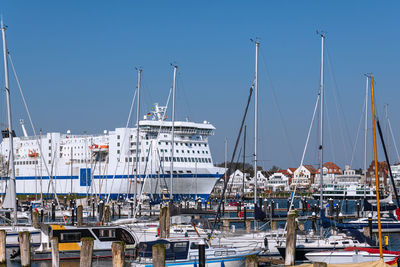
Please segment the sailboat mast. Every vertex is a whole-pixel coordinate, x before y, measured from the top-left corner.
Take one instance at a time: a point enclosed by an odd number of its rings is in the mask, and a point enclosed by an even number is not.
[[[228,183],[228,179],[227,174],[228,173],[227,168],[227,162],[228,152],[227,137],[225,137],[225,164],[224,163],[225,171],[224,180],[224,184],[227,184]],[[226,194],[224,194],[224,202],[226,205]]]
[[[387,152],[390,157],[390,150],[389,133],[389,128],[388,119],[389,121],[388,114],[388,104],[386,104],[384,105],[385,109],[385,126],[386,140]],[[389,166],[388,166],[389,168],[391,167]]]
[[[177,67],[178,66],[174,65],[173,80],[173,90],[172,97],[173,95],[172,102],[172,121],[171,140],[172,141],[171,148],[172,148],[171,153],[170,175],[170,190],[169,188],[170,199],[172,202],[173,198],[173,179],[174,159],[174,136],[175,128],[174,130],[175,120],[175,101],[176,81]]]
[[[320,152],[320,207],[322,210],[323,202],[323,140],[324,118],[324,44],[325,38],[324,34],[320,33],[321,39],[321,56],[320,77],[320,144],[319,148]],[[322,232],[322,227],[321,230]]]
[[[255,128],[254,133],[254,204],[256,207],[257,203],[257,187],[258,189],[257,182],[257,151],[258,141],[257,143],[258,136],[257,138],[258,130],[258,61],[259,47],[260,43],[256,40],[256,45],[255,66],[255,115],[255,120],[254,124]],[[257,230],[257,222],[255,218],[254,219],[254,230]]]
[[[14,155],[13,143],[12,124],[11,112],[10,93],[9,83],[8,70],[8,62],[7,55],[8,53],[6,41],[6,27],[1,20],[1,27],[3,43],[4,70],[5,74],[5,85],[6,97],[8,116],[8,126],[9,148],[9,152],[10,157],[9,159],[11,171],[10,176],[9,185],[8,183],[9,191],[8,191],[11,195],[11,200],[12,202],[11,207],[13,210],[14,215],[13,218],[13,222],[17,224],[17,214],[16,191],[16,180],[15,176]]]
[[[246,148],[246,135],[247,127],[246,124],[244,128],[243,145],[243,172],[242,189],[242,196],[243,208],[245,209],[245,176],[245,166]]]
[[[139,170],[139,138],[140,130],[139,126],[140,106],[140,97],[141,77],[142,69],[138,68],[140,69],[137,69],[138,73],[137,90],[137,102],[136,121],[136,153],[135,158],[136,156],[135,167],[135,174],[134,193],[134,198],[135,202],[134,203],[135,209],[136,211],[137,195],[137,186]]]
[[[369,86],[369,77],[370,76],[366,75],[366,86],[365,105],[365,114],[364,133],[364,199],[366,198],[366,194],[367,178],[367,144],[368,116],[368,106]]]
[[[375,173],[376,193],[377,206],[378,222],[378,232],[380,256],[381,259],[383,259],[382,241],[381,224],[380,208],[379,197],[380,199],[379,192],[379,180],[378,171],[377,150],[376,132],[375,117],[375,110],[374,95],[373,76],[371,76],[371,93],[372,113],[373,130],[374,150],[374,155]]]

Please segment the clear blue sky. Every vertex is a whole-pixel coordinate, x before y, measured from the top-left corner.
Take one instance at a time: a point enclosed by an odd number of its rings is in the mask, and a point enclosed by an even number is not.
[[[327,32],[327,48],[329,56],[326,72],[327,115],[326,120],[326,160],[333,160],[342,167],[350,163],[364,102],[365,80],[364,73],[371,72],[375,74],[378,114],[383,119],[383,104],[389,104],[389,114],[395,137],[399,138],[400,122],[398,118],[400,93],[397,77],[400,69],[400,30],[399,19],[400,3],[396,1],[134,1],[1,1],[0,10],[7,25],[8,44],[37,128],[49,131],[97,133],[125,125],[136,82],[135,66],[142,66],[144,95],[142,114],[148,113],[153,102],[165,103],[172,80],[171,62],[176,62],[180,68],[177,93],[177,117],[184,120],[186,116],[195,121],[209,120],[218,129],[210,141],[215,163],[224,160],[224,138],[228,137],[230,153],[233,147],[254,73],[254,44],[248,40],[254,37],[261,37],[260,64],[260,114],[259,151],[260,164],[267,168],[273,165],[285,168],[299,165],[317,93],[320,62],[320,38],[314,33],[318,28]],[[12,95],[15,129],[21,134],[18,121],[21,117],[28,121],[13,79]],[[305,163],[318,164],[316,134],[314,129]],[[247,123],[248,127],[247,160],[250,161],[253,148],[253,105]],[[361,167],[363,156],[361,132],[355,150],[352,167]],[[1,106],[1,122],[6,122],[5,104]],[[369,161],[373,158],[369,136]],[[390,155],[395,156],[393,142]],[[5,103],[3,92],[0,100]],[[3,74],[0,81],[4,85]]]

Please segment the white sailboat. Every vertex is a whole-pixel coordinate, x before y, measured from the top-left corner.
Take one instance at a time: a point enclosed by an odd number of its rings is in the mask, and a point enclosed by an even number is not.
[[[2,204],[2,208],[12,210],[12,219],[14,224],[18,223],[17,222],[17,211],[16,188],[16,181],[14,161],[13,136],[14,134],[12,126],[11,108],[10,97],[9,77],[8,68],[8,52],[6,38],[6,27],[1,19],[1,27],[3,43],[3,47],[4,73],[5,86],[7,106],[8,124],[8,132],[9,146],[10,150],[9,153],[9,157],[10,175],[6,193],[4,200]]]

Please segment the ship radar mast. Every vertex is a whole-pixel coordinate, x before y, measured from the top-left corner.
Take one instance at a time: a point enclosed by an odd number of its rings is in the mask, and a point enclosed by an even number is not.
[[[156,102],[154,105],[153,118],[153,120],[164,121],[162,120],[166,119],[166,115],[165,115],[167,107],[165,106],[159,106],[158,102],[157,104]]]

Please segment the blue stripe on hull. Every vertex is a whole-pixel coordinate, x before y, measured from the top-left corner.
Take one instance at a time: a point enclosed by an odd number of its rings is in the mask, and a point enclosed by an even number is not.
[[[173,178],[218,178],[222,177],[222,174],[196,174],[198,175],[190,174],[175,174],[174,173]],[[105,176],[99,175],[93,175],[94,180],[95,179],[125,179],[129,178],[134,179],[136,175],[114,175],[103,175]],[[33,180],[38,179],[46,180],[50,179],[49,176],[41,176],[43,177],[35,176],[19,176],[15,178],[18,180]],[[139,175],[138,178],[142,178],[143,179],[147,177],[150,178],[170,178],[170,174],[152,174],[147,176],[145,175]],[[79,176],[54,176],[51,178],[59,180],[64,180],[79,179]],[[9,178],[10,177],[6,177],[2,179],[4,179],[8,180]]]
[[[185,200],[187,199],[194,200],[197,198],[195,197],[200,198],[206,200],[210,197],[210,194],[173,194],[174,201],[175,200]],[[121,193],[122,194],[115,193],[111,193],[110,196],[111,199],[116,200],[120,198],[133,198],[135,194],[129,194],[129,195]],[[32,192],[33,193],[17,193],[17,195],[21,195],[40,196],[40,193],[36,193]],[[73,193],[74,195],[82,197],[86,197],[88,194],[89,196],[92,194],[80,193]],[[46,194],[44,193],[45,196],[48,196],[48,199],[52,199],[54,198],[54,194],[52,193]],[[104,199],[108,198],[108,194],[100,194],[100,199]],[[60,196],[69,195],[69,192],[68,194],[62,193],[58,193],[57,196]],[[165,193],[165,198],[168,199],[170,195],[166,194]],[[0,193],[0,196],[4,196],[6,194],[4,193]],[[160,195],[155,195],[154,198],[160,197],[161,193]],[[96,196],[99,194],[95,194]]]

